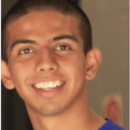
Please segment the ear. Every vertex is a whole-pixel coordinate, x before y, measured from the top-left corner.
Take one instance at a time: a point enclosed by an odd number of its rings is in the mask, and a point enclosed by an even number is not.
[[[1,60],[1,75],[2,81],[4,85],[7,89],[13,89],[14,88],[14,84],[11,76],[10,73],[7,63],[3,60]]]
[[[86,77],[84,77],[88,80],[89,80],[93,79],[96,75],[98,69],[102,59],[102,56],[100,50],[98,48],[94,48],[92,49],[87,53],[86,58]]]

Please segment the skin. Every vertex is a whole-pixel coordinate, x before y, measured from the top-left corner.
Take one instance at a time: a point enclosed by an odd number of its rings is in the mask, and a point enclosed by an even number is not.
[[[85,56],[83,50],[83,41],[80,35],[80,32],[78,28],[79,22],[77,18],[73,16],[69,15],[64,15],[56,11],[49,11],[35,12],[35,11],[21,17],[16,21],[10,23],[8,27],[9,39],[9,45],[7,51],[9,59],[8,66],[5,61],[1,60],[2,74],[2,80],[4,84],[7,89],[16,89],[19,94],[24,101],[32,123],[34,130],[73,130],[71,129],[80,130],[92,130],[99,129],[105,122],[102,118],[95,114],[89,107],[88,102],[86,96],[86,88],[87,84],[86,80],[92,80],[95,76],[102,58],[99,49],[95,48],[91,49]],[[64,81],[65,83],[64,87],[56,94],[48,97],[44,97],[38,94],[33,87],[34,84],[40,82],[47,80],[52,80],[55,78]],[[59,38],[59,36],[67,36],[73,36],[76,40],[66,37]],[[63,51],[57,49],[62,45],[66,45]],[[26,54],[21,54],[26,50],[24,49],[28,49]],[[26,41],[24,44],[23,40]],[[55,38],[58,37],[58,39]]]

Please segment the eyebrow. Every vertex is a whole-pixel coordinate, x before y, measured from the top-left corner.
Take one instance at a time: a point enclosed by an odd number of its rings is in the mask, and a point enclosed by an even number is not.
[[[76,42],[78,42],[78,40],[76,39],[77,38],[72,35],[62,35],[60,36],[54,37],[52,40],[52,42],[59,41],[59,40],[68,39],[72,40]]]
[[[11,51],[16,45],[21,44],[37,44],[34,40],[22,39],[18,40],[17,40],[14,42],[13,43],[11,46]],[[50,41],[53,42],[61,40],[68,39],[72,40],[76,42],[78,42],[78,40],[72,35],[62,35],[55,37]]]
[[[21,44],[37,44],[35,41],[26,39],[22,40],[23,39],[19,40],[18,40],[14,42],[13,43],[11,46],[11,51],[16,45]]]

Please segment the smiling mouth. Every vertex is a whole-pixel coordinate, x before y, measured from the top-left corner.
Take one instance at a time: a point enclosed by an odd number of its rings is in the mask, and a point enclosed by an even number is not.
[[[37,89],[41,89],[45,91],[50,91],[57,88],[58,87],[62,86],[65,82],[64,81],[56,80],[54,81],[50,81],[40,82],[33,85],[33,87],[35,87]]]

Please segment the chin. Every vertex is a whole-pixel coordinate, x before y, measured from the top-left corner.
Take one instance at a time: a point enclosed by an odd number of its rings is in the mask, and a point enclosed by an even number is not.
[[[39,113],[40,113],[45,116],[52,116],[60,114],[63,110],[62,107],[57,104],[53,104],[55,103],[51,104],[47,104],[42,106],[41,107],[39,111]]]

